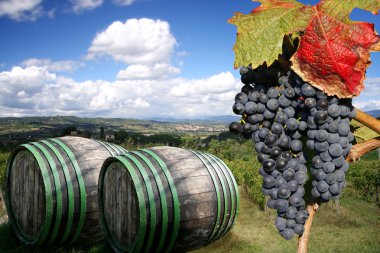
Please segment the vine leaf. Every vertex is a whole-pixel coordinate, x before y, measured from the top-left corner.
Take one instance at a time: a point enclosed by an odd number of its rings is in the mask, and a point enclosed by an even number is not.
[[[349,7],[355,7],[352,3],[360,1],[347,1],[337,4],[336,1],[323,1],[313,7],[315,14],[306,29],[305,34],[302,38],[298,49],[291,59],[293,64],[292,69],[306,81],[330,95],[335,95],[341,98],[357,96],[364,88],[365,71],[370,64],[370,51],[380,51],[380,37],[375,33],[373,24],[361,22],[351,22],[348,17],[346,2]],[[359,6],[363,7],[365,2],[370,9],[379,8],[379,3],[376,1],[367,1],[363,0]],[[329,15],[329,14],[336,15],[338,17]],[[373,3],[372,7],[368,3]]]
[[[227,21],[237,26],[237,39],[234,47],[235,57],[234,67],[238,68],[243,65],[248,66],[250,63],[255,68],[265,62],[270,65],[278,59],[278,55],[282,53],[282,44],[284,35],[304,30],[313,14],[313,11],[295,0],[259,0],[262,4],[247,15],[240,13],[235,13],[235,16]]]
[[[237,26],[237,39],[234,47],[235,55],[234,68],[250,64],[254,68],[266,62],[269,66],[277,59],[282,50],[281,46],[284,35],[304,32],[300,39],[300,44],[298,49],[291,59],[293,64],[292,69],[306,81],[310,82],[314,86],[324,91],[329,95],[335,95],[341,98],[357,96],[364,88],[365,72],[370,63],[370,51],[380,51],[380,36],[375,33],[373,24],[362,22],[354,22],[349,19],[349,15],[354,8],[360,8],[376,14],[380,8],[380,0],[352,0],[348,1],[334,0],[323,0],[315,6],[305,5],[294,0],[253,0],[262,4],[247,15],[237,13],[228,21]]]
[[[377,132],[366,126],[354,119],[353,119],[350,124],[354,129],[353,134],[354,132],[355,139],[357,143],[359,143],[373,139],[380,136]]]

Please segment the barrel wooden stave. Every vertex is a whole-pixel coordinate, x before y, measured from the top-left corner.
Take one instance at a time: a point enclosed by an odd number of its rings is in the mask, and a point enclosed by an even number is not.
[[[97,200],[97,186],[99,173],[102,163],[111,155],[110,148],[113,154],[124,154],[124,149],[117,149],[116,145],[101,143],[97,141],[78,137],[63,137],[54,139],[45,140],[20,146],[11,154],[7,167],[7,207],[12,225],[16,234],[24,243],[36,246],[43,245],[71,244],[77,241],[81,243],[92,243],[103,238],[103,233],[100,227]],[[21,170],[16,168],[17,157],[20,153],[28,156],[34,161],[40,183],[40,187],[35,186],[33,191],[40,194],[33,194],[40,204],[33,204],[33,200],[24,200],[31,197],[27,189],[32,188],[27,176],[22,180],[14,176],[20,174],[31,173],[28,165]],[[20,219],[20,212],[25,209],[29,219]],[[16,192],[13,185],[19,185]],[[25,180],[28,184],[21,184]],[[45,172],[41,167],[45,167]],[[50,224],[46,220],[50,219]],[[50,199],[49,203],[46,198]]]
[[[214,157],[206,156],[211,162],[201,159],[193,152],[183,149],[167,147],[157,147],[130,153],[129,157],[115,158],[109,158],[104,164],[100,175],[99,190],[99,199],[102,224],[111,245],[116,251],[125,252],[163,252],[169,249],[173,252],[184,252],[198,248],[208,244],[222,236],[232,227],[237,211],[237,204],[230,205],[238,198],[236,186],[226,171],[221,171],[228,169],[217,163]],[[131,211],[128,218],[124,218],[125,206],[123,211],[117,210],[116,202],[108,199],[115,198],[114,194],[125,195],[112,189],[113,184],[107,184],[108,168],[109,164],[113,164],[113,174],[124,173],[135,173],[136,181],[142,186],[134,191],[140,191],[141,202],[137,201],[138,197],[130,195],[135,201]],[[139,217],[145,221],[145,233],[140,237],[136,234],[123,237],[125,233],[139,227]],[[149,152],[153,152],[167,167],[170,179],[165,174],[159,163]],[[159,239],[162,235],[164,222],[166,226],[166,236],[164,244]],[[117,225],[111,222],[115,217],[119,217],[121,221]],[[142,247],[136,248],[139,240],[143,240]],[[153,243],[148,240],[152,232],[154,236]],[[179,207],[175,205],[173,199],[178,198]],[[142,215],[138,203],[145,209]],[[146,174],[145,178],[148,182],[144,181],[142,170]],[[130,179],[129,184],[136,185],[134,181]],[[164,221],[164,213],[166,213],[166,221]],[[151,209],[153,204],[156,210]],[[153,170],[157,170],[154,176]],[[236,187],[232,190],[228,187]],[[220,190],[216,194],[216,188]],[[223,184],[225,189],[221,190]],[[151,214],[152,210],[156,212]],[[214,171],[218,170],[218,174]],[[123,224],[127,224],[125,228]]]

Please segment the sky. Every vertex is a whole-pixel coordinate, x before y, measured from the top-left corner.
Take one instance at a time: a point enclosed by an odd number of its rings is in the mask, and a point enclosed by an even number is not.
[[[237,12],[247,14],[260,4],[246,0],[40,0],[0,0],[0,117],[17,116],[43,116],[70,115],[86,117],[150,118],[154,117],[197,118],[222,115],[233,115],[232,108],[235,94],[240,91],[241,85],[239,71],[233,68],[234,54],[232,49],[236,38],[236,27],[226,21]],[[380,53],[371,53],[372,66],[367,70],[366,88],[354,102],[355,106],[365,111],[380,109]],[[350,19],[374,23],[376,30],[380,32],[380,16],[362,10],[354,9]],[[312,6],[319,1],[299,1]]]

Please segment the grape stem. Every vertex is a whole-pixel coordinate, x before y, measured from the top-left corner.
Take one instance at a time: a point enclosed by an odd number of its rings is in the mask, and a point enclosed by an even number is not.
[[[306,253],[307,251],[308,240],[310,235],[311,227],[314,217],[315,214],[319,206],[317,203],[312,203],[307,206],[307,211],[309,212],[309,216],[305,223],[303,235],[300,236],[298,242],[298,253]]]
[[[309,211],[309,216],[305,224],[304,229],[304,233],[299,237],[298,242],[298,249],[297,253],[307,253],[307,247],[311,229],[311,226],[315,215],[318,208],[318,203],[312,203],[307,206],[308,213]],[[380,137],[378,137],[373,139],[354,145],[351,150],[346,159],[348,162],[352,162],[356,160],[368,152],[375,149],[380,147]],[[364,125],[368,127],[376,132],[380,135],[380,120],[377,119],[365,113],[358,109],[355,109],[357,113],[355,119]]]
[[[370,151],[380,147],[380,137],[376,137],[378,138],[371,139],[361,143],[354,145],[351,149],[350,153],[347,155],[346,160],[346,161],[351,162],[353,162],[359,158],[363,155]]]

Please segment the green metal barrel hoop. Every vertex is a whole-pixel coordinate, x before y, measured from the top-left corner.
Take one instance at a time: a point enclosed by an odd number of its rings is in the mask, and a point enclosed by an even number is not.
[[[61,140],[57,139],[50,139],[50,140],[55,142],[56,143],[64,150],[66,154],[69,158],[72,165],[75,171],[79,185],[80,199],[80,213],[78,225],[75,232],[73,237],[69,244],[70,245],[74,243],[78,238],[79,237],[83,227],[85,221],[86,211],[86,191],[84,181],[81,172],[81,170],[76,160],[75,156],[72,152]]]
[[[118,154],[110,147],[109,147],[108,143],[98,140],[96,140],[97,142],[106,148],[109,153],[113,156],[115,156]]]
[[[210,155],[206,153],[205,156],[207,156],[216,163],[218,167],[222,172],[224,175],[224,176],[226,179],[230,193],[231,207],[231,213],[230,213],[228,221],[223,231],[219,236],[220,237],[214,239],[217,240],[228,232],[229,228],[230,223],[231,225],[232,217],[232,212],[235,212],[236,200],[232,191],[231,190],[233,189],[235,193],[235,190],[233,184],[227,171],[226,171],[224,166],[216,159]]]
[[[219,238],[223,231],[222,228],[226,221],[226,214],[228,207],[226,199],[227,197],[226,191],[226,187],[222,178],[222,176],[220,172],[216,167],[217,164],[207,156],[205,156],[205,154],[201,152],[196,151],[197,153],[209,162],[212,166],[212,167],[217,174],[219,179],[221,183],[223,193],[224,203],[224,212],[222,222],[218,228],[218,232],[217,233],[214,237],[210,238],[211,240],[211,242],[215,240],[215,238]]]
[[[217,173],[209,166],[211,165],[212,166],[210,162],[205,159],[197,152],[190,150],[189,151],[191,152],[199,158],[205,166],[209,173],[213,182],[217,199],[217,215],[212,233],[211,234],[207,241],[207,244],[211,243],[213,238],[216,236],[217,231],[218,231],[220,226],[219,226],[221,207],[221,196],[218,183],[215,177],[214,173]]]
[[[153,242],[157,223],[156,222],[156,208],[154,195],[151,184],[150,183],[149,177],[143,166],[135,157],[128,153],[124,155],[129,158],[135,165],[143,178],[147,193],[148,197],[150,214],[150,232],[149,230],[148,240],[146,244],[145,251],[143,252],[150,252],[151,247]]]
[[[170,252],[173,248],[178,235],[180,224],[180,205],[178,196],[177,191],[175,187],[175,185],[170,173],[166,165],[158,155],[152,151],[147,149],[142,149],[141,151],[148,153],[159,165],[164,173],[169,185],[170,190],[172,194],[174,218],[173,223],[173,235],[170,239],[169,244],[165,252]]]
[[[237,218],[239,212],[238,212],[240,205],[240,197],[239,192],[238,185],[235,179],[235,178],[230,170],[229,170],[227,165],[219,158],[211,154],[209,155],[213,157],[217,160],[222,164],[223,164],[230,176],[234,185],[236,196],[236,200],[235,213],[234,218],[232,222],[232,224],[234,223]],[[233,227],[231,226],[230,226],[229,230]]]
[[[69,235],[69,233],[72,227],[74,210],[74,196],[72,183],[70,174],[66,163],[65,160],[57,148],[51,143],[45,140],[41,141],[50,148],[56,156],[61,164],[65,179],[67,191],[68,199],[68,206],[67,210],[68,214],[67,223],[66,223],[64,232],[59,243],[60,245],[64,243]]]
[[[53,230],[49,241],[48,244],[52,244],[55,240],[57,236],[61,222],[62,214],[62,190],[60,182],[59,175],[57,170],[57,166],[53,158],[48,151],[44,146],[37,142],[32,142],[32,144],[39,148],[41,150],[49,164],[52,173],[55,186],[56,196],[56,217]]]
[[[38,165],[41,172],[45,190],[45,198],[46,202],[45,211],[45,219],[43,223],[42,227],[37,236],[31,237],[23,232],[20,227],[15,218],[12,210],[9,210],[9,214],[17,227],[17,231],[20,232],[23,241],[29,244],[32,244],[36,246],[39,246],[43,244],[48,236],[52,221],[53,203],[52,194],[52,190],[50,180],[49,173],[44,160],[36,148],[29,144],[23,144],[19,146],[24,147],[33,154],[36,159]],[[10,174],[10,169],[9,172]]]
[[[162,224],[160,236],[159,243],[156,249],[155,248],[155,252],[161,252],[162,249],[164,245],[167,233],[168,219],[168,213],[166,197],[162,182],[156,169],[149,159],[138,151],[130,152],[144,161],[152,173],[154,177],[154,179],[157,185],[161,204]]]

